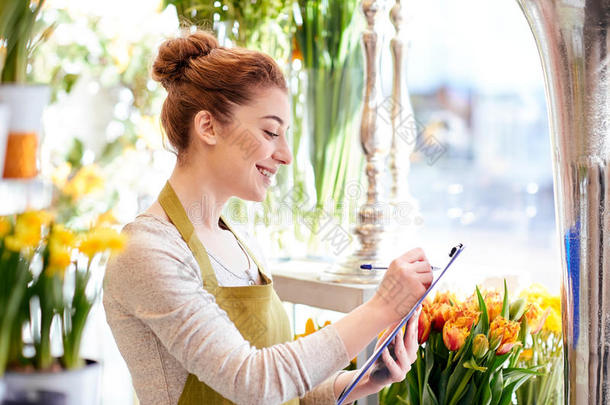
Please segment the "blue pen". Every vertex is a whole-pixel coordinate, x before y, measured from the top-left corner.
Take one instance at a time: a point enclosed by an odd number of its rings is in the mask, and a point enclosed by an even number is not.
[[[363,264],[359,267],[362,269],[367,270],[387,270],[388,268],[389,267],[379,266],[374,266],[371,264]],[[437,271],[442,270],[440,267],[432,266],[431,267],[432,271]]]

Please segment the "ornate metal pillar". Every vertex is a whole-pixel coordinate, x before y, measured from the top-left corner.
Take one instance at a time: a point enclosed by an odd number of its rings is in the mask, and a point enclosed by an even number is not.
[[[565,364],[565,404],[574,404],[610,405],[610,170],[608,166],[610,155],[610,38],[610,0],[518,0],[535,37],[544,70],[551,136],[557,225],[561,244],[563,273],[562,300]]]
[[[365,170],[368,182],[366,202],[359,210],[359,222],[354,231],[360,241],[360,248],[348,258],[346,262],[329,270],[323,277],[338,281],[361,283],[377,283],[381,278],[384,271],[366,270],[360,270],[360,263],[370,263],[376,266],[383,266],[388,264],[380,260],[379,251],[381,236],[383,232],[384,213],[380,198],[382,191],[381,174],[388,151],[389,145],[389,137],[385,131],[378,131],[378,109],[381,102],[381,92],[380,79],[378,71],[379,61],[379,46],[378,35],[375,29],[375,22],[379,7],[379,2],[374,0],[363,0],[361,4],[362,10],[366,19],[367,26],[362,35],[366,66],[366,75],[360,135],[361,146],[366,158]]]

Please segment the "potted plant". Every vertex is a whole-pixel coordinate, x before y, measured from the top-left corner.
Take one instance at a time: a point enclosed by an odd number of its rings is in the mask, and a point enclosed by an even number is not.
[[[124,243],[124,237],[105,225],[77,233],[53,221],[52,215],[44,211],[22,213],[16,217],[0,217],[0,303],[5,310],[0,311],[0,372],[7,370],[3,377],[6,387],[5,400],[21,403],[96,404],[99,399],[100,364],[94,361],[82,359],[79,354],[84,330],[88,316],[101,291],[101,284],[98,277],[92,277],[101,267],[102,262],[108,252],[120,250]],[[61,342],[63,354],[56,356],[51,350],[53,342]]]
[[[3,0],[0,4],[0,60],[0,103],[8,104],[10,111],[9,134],[6,146],[6,157],[3,169],[3,178],[32,178],[38,174],[38,150],[42,112],[48,101],[50,92],[48,86],[28,84],[28,65],[38,46],[50,36],[54,29],[54,25],[45,26],[39,15],[45,0]]]

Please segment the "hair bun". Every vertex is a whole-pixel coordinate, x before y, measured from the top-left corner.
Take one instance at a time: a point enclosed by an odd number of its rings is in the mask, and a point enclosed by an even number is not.
[[[160,46],[158,54],[153,64],[152,73],[153,79],[161,83],[167,89],[170,84],[178,80],[183,76],[184,70],[188,65],[191,59],[207,56],[212,50],[219,47],[217,39],[210,33],[203,31],[197,31],[186,36],[167,40]]]

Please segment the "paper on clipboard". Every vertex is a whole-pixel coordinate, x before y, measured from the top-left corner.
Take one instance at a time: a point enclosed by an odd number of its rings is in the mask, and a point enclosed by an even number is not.
[[[449,261],[439,276],[435,279],[427,290],[403,319],[386,338],[383,342],[368,360],[349,385],[342,391],[336,404],[338,405],[342,405],[349,394],[370,368],[380,356],[383,351],[394,338],[398,332],[408,321],[412,317],[416,310],[422,303],[427,296],[434,288],[438,282],[463,250],[464,247],[461,243],[451,249]]]

